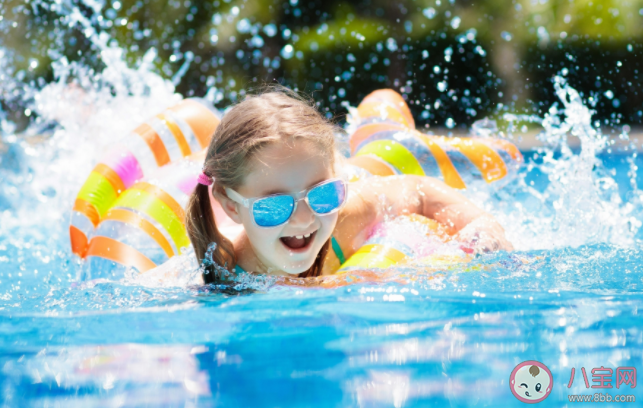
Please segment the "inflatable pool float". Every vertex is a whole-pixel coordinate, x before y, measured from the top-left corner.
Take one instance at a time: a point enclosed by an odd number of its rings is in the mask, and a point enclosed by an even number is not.
[[[190,98],[148,120],[115,144],[94,168],[80,190],[74,203],[69,227],[72,251],[84,260],[82,279],[119,278],[130,268],[146,272],[182,253],[191,245],[184,224],[184,208],[200,174],[207,147],[222,115],[208,103],[197,98]],[[379,90],[368,95],[353,113],[353,131],[350,137],[351,156],[344,170],[346,176],[351,182],[365,177],[407,174],[432,176],[441,179],[454,188],[465,188],[478,181],[491,184],[512,176],[523,160],[519,150],[507,141],[490,138],[454,138],[425,135],[417,131],[409,109],[401,95],[391,90]],[[460,262],[467,257],[466,250],[451,251],[448,237],[437,222],[418,216],[404,220],[432,243],[448,251],[428,252],[399,237],[414,234],[392,233],[391,226],[377,230],[362,247],[348,259],[341,261],[340,272],[369,268],[384,268],[401,264]],[[211,200],[217,224],[222,233],[232,239],[243,228],[228,218],[215,201]]]

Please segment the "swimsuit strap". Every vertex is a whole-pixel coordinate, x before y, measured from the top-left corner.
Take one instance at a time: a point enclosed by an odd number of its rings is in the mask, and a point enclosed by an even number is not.
[[[340,265],[345,263],[346,261],[345,257],[342,250],[334,236],[331,235],[331,245],[334,252],[338,259],[339,259]]]
[[[235,273],[240,274],[238,273],[243,273],[246,271],[237,264],[236,266],[235,264]]]

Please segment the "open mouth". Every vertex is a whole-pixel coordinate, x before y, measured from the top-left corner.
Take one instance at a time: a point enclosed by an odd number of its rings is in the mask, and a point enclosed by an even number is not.
[[[315,236],[317,231],[315,231],[307,235],[292,236],[282,237],[280,239],[284,246],[291,251],[298,252],[304,252],[309,248],[311,243]]]

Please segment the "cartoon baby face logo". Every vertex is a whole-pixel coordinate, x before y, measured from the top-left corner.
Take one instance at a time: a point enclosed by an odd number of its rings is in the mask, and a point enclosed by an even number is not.
[[[537,403],[546,399],[549,395],[552,389],[553,381],[553,377],[549,369],[543,364],[537,361],[532,360],[521,363],[514,368],[510,377],[510,388],[514,396],[519,400],[526,403]]]

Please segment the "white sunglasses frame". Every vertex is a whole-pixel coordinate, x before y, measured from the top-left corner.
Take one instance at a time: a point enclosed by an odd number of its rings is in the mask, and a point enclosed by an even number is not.
[[[246,198],[232,189],[227,187],[223,187],[229,199],[248,208],[253,222],[257,227],[267,229],[282,226],[288,222],[297,209],[298,202],[303,200],[314,214],[318,216],[325,216],[330,215],[340,210],[346,203],[348,196],[348,183],[342,178],[331,178],[316,184],[295,194],[286,194],[282,193],[259,197]],[[294,206],[290,215],[283,223],[273,226],[268,227],[258,225],[253,212],[252,207],[256,201],[274,196],[291,196],[294,200]],[[315,188],[328,183],[334,182],[337,181],[341,181],[345,191],[343,202],[335,209],[327,213],[320,214],[313,210],[308,200],[308,193]]]

